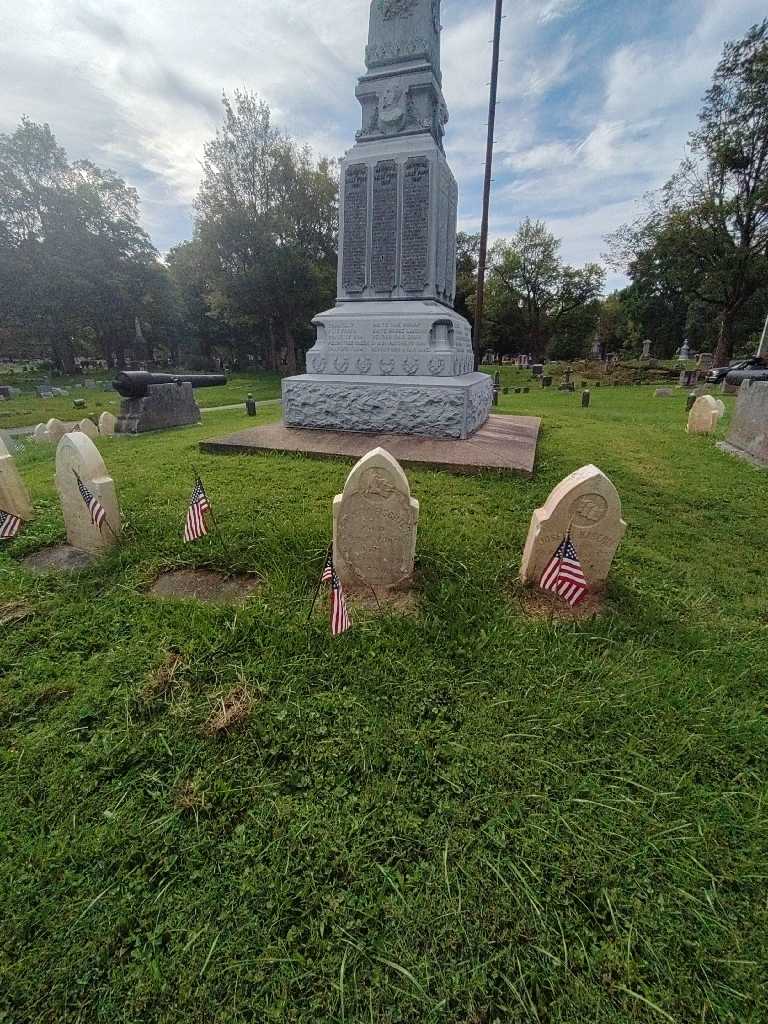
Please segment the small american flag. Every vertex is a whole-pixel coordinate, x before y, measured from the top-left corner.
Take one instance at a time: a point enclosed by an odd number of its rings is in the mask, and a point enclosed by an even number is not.
[[[15,537],[18,533],[22,524],[21,518],[4,510],[0,510],[0,539],[9,539]]]
[[[329,553],[322,577],[322,583],[331,582],[331,611],[330,616],[331,632],[334,637],[342,634],[351,628],[351,623],[341,582],[334,568],[332,553]]]
[[[79,492],[85,504],[89,511],[91,519],[93,525],[100,529],[106,520],[106,513],[104,508],[96,496],[87,488],[78,474],[73,470],[76,476]]]
[[[588,584],[569,533],[568,532],[543,573],[540,582],[540,589],[555,593],[568,603],[571,607],[575,607],[586,595],[589,589]]]
[[[188,508],[183,538],[185,542],[191,542],[207,535],[208,531],[205,520],[205,514],[210,511],[210,505],[201,479],[197,477]]]

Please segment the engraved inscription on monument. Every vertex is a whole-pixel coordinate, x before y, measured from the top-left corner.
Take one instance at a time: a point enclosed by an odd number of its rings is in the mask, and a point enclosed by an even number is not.
[[[402,270],[401,275],[402,287],[409,292],[422,292],[428,282],[430,166],[427,158],[414,158],[406,161],[403,194]]]
[[[397,163],[393,160],[385,160],[377,163],[375,167],[373,189],[371,276],[373,289],[378,292],[390,292],[395,288],[396,280],[397,191],[398,179]]]
[[[368,170],[366,164],[352,164],[346,168],[344,197],[343,274],[343,286],[348,292],[357,293],[364,291],[366,281],[366,255]]]

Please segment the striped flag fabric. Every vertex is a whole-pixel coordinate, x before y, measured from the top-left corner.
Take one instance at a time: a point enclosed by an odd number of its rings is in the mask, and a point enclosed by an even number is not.
[[[553,557],[543,572],[540,582],[540,589],[555,593],[573,608],[585,597],[589,590],[588,584],[569,532],[557,549]]]
[[[208,533],[205,517],[206,513],[210,511],[210,505],[201,479],[197,476],[188,509],[183,536],[185,542],[190,542],[199,539]]]
[[[100,529],[106,520],[106,513],[104,508],[98,499],[86,486],[77,472],[73,470],[77,480],[78,489],[84,503],[89,511],[91,519],[93,525]]]
[[[331,599],[330,618],[331,632],[334,637],[338,636],[349,630],[352,624],[348,611],[346,600],[341,582],[334,568],[332,552],[330,552],[324,569],[321,582],[331,582]]]
[[[22,522],[21,518],[9,512],[0,509],[0,539],[10,539],[16,536],[21,528]]]

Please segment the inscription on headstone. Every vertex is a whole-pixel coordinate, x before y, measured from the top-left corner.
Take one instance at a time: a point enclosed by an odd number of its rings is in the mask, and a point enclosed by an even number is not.
[[[393,160],[379,161],[375,166],[373,192],[371,277],[373,289],[378,292],[390,292],[395,288],[396,280],[397,191],[398,179],[397,163]]]
[[[422,292],[428,282],[430,168],[427,158],[415,158],[407,161],[405,167],[403,198],[402,267],[401,280],[402,286],[406,292]]]
[[[346,169],[344,198],[343,271],[343,286],[349,292],[356,293],[364,291],[366,281],[366,253],[368,170],[366,164],[353,164]]]

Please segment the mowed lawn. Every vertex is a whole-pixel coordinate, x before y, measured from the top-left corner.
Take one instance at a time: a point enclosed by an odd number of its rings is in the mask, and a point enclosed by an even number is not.
[[[29,426],[55,418],[69,423],[89,416],[97,421],[101,412],[110,411],[117,416],[120,406],[121,396],[110,388],[114,373],[107,374],[103,372],[90,378],[97,380],[99,387],[94,389],[76,387],[85,377],[53,379],[52,386],[68,390],[68,395],[41,399],[33,389],[31,379],[40,380],[42,375],[0,375],[0,384],[8,384],[22,389],[22,395],[0,403],[0,430]],[[237,373],[228,376],[227,385],[197,389],[195,393],[200,408],[211,408],[244,402],[250,392],[257,401],[280,398],[280,377],[272,373],[246,374]],[[73,401],[82,398],[86,403],[86,409],[75,409]]]
[[[210,413],[199,428],[99,442],[121,496],[126,530],[122,548],[79,577],[31,577],[19,569],[19,557],[64,535],[52,484],[53,451],[31,446],[20,461],[39,516],[0,556],[0,1021],[15,1022],[376,1022],[420,1024],[764,1022],[768,1017],[768,754],[766,522],[768,474],[718,452],[713,439],[685,436],[685,395],[655,400],[649,387],[595,390],[589,411],[576,395],[537,391],[503,399],[499,411],[538,414],[544,418],[536,478],[459,477],[424,469],[407,471],[422,510],[417,549],[420,610],[416,617],[356,613],[354,632],[334,641],[320,612],[307,626],[308,610],[331,530],[331,505],[350,464],[285,456],[201,456],[196,443],[251,423],[240,412]],[[604,617],[586,623],[525,617],[515,581],[531,512],[563,476],[589,461],[601,466],[620,490],[629,527],[612,572]],[[145,589],[161,570],[194,564],[257,574],[264,586],[242,609],[149,600]],[[184,547],[180,535],[195,465],[203,476],[225,538]],[[203,727],[222,698],[238,686],[254,698],[250,717],[236,733],[211,738]]]

